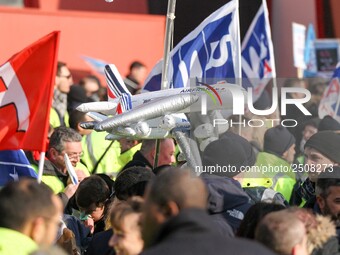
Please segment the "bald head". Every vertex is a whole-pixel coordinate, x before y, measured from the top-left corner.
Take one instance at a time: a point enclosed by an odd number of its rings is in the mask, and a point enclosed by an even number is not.
[[[207,192],[204,184],[202,180],[196,177],[191,176],[190,169],[183,169],[175,168],[173,169],[166,170],[158,176],[154,180],[149,187],[148,198],[149,200],[160,207],[164,206],[170,201],[175,203],[180,209],[191,208],[197,208],[206,209],[207,205]]]
[[[144,247],[148,248],[155,242],[155,238],[158,234],[161,228],[162,224],[171,218],[176,216],[183,210],[191,208],[200,209],[206,209],[207,205],[207,192],[204,184],[202,180],[196,177],[191,177],[189,169],[170,168],[163,171],[152,180],[147,189],[142,220],[142,235],[144,242]]]
[[[301,247],[306,252],[307,248],[305,241],[307,237],[306,236],[306,230],[303,222],[301,221],[292,213],[287,210],[284,210],[276,212],[270,213],[264,217],[264,218],[259,224],[256,230],[255,235],[255,239],[279,254],[289,255],[298,245],[300,250]],[[302,254],[306,254],[308,253],[300,253]]]
[[[175,163],[175,147],[174,140],[171,138],[167,138],[165,139],[161,139],[160,142],[160,146],[158,158],[157,166],[170,165],[174,163]],[[152,166],[154,163],[155,158],[155,154],[156,140],[145,140],[142,142],[142,146],[140,151]]]

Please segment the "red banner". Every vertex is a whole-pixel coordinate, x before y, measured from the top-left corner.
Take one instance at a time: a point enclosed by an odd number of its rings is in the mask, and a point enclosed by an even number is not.
[[[0,67],[0,150],[11,149],[21,149],[45,151],[47,134],[49,125],[49,117],[55,80],[59,41],[60,31],[55,31],[42,38],[10,58],[7,62]]]

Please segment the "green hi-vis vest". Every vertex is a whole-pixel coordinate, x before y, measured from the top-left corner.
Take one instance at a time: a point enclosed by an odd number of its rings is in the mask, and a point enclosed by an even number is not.
[[[50,113],[50,117],[49,121],[50,125],[54,128],[61,126],[61,124],[59,116],[57,112],[54,108],[51,108]],[[64,118],[64,122],[66,127],[69,127],[69,115],[67,111],[66,110]]]
[[[126,151],[122,153],[119,157],[119,171],[129,162],[133,159],[134,154],[141,149],[141,147],[142,143],[140,143],[138,144]]]
[[[82,147],[84,153],[80,161],[86,166],[88,170],[92,173],[95,166],[97,162],[105,152],[108,147],[110,147],[102,159],[99,164],[96,170],[96,173],[102,173],[106,174],[110,176],[115,176],[119,172],[120,168],[119,160],[120,152],[120,145],[118,141],[114,141],[111,147],[111,141],[105,140],[107,133],[105,132],[98,132],[93,131],[88,136],[83,136],[82,141]]]
[[[43,174],[42,178],[42,182],[44,183],[52,189],[55,194],[57,194],[64,191],[65,187],[62,181],[56,176],[49,175],[45,175]],[[80,170],[82,170],[86,176],[88,176],[90,175],[85,165],[84,165],[80,162],[78,162],[75,168],[75,169]],[[32,165],[35,169],[38,175],[38,167],[33,165]]]
[[[4,228],[0,228],[0,254],[7,255],[28,255],[32,253],[34,251],[38,249],[38,246],[32,239],[25,235],[19,232],[10,229]]]
[[[260,152],[257,157],[256,163],[253,171],[245,173],[244,178],[242,182],[242,187],[256,187],[261,186],[274,189],[276,191],[281,193],[288,202],[290,199],[293,188],[296,181],[295,176],[289,163],[283,159],[275,155],[264,152]]]

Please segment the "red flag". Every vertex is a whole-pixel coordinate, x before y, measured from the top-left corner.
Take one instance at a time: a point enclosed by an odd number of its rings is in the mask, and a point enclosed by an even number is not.
[[[9,149],[21,149],[45,151],[47,134],[49,125],[49,114],[51,106],[55,77],[60,32],[56,31],[47,35],[23,50],[13,56],[4,64],[0,68],[0,150]]]

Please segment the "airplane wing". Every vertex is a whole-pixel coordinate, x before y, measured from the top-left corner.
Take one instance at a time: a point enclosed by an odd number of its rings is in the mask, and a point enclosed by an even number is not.
[[[111,130],[118,127],[127,126],[130,124],[145,120],[152,119],[169,114],[178,112],[183,109],[187,108],[194,103],[198,101],[199,96],[194,94],[180,94],[157,100],[153,100],[143,105],[128,112],[123,113],[109,118],[99,123],[95,126],[95,130],[100,131],[107,130]]]
[[[125,127],[121,126],[113,129],[110,134],[106,136],[106,140],[113,140],[118,139],[123,137],[133,139],[162,139],[168,137],[172,137],[173,131],[181,131],[190,130],[191,126],[189,121],[184,113],[177,113],[155,118],[137,122]]]
[[[117,102],[109,101],[105,101],[101,102],[98,102],[84,103],[80,105],[75,109],[82,112],[100,112],[104,114],[111,115],[115,115],[116,113],[116,109],[118,104]]]

